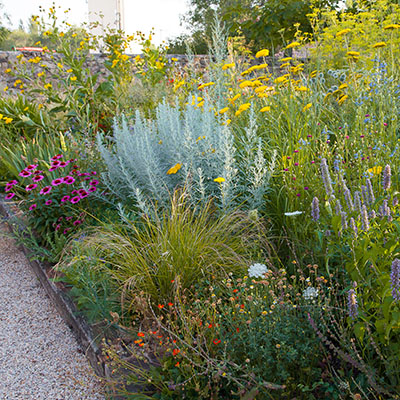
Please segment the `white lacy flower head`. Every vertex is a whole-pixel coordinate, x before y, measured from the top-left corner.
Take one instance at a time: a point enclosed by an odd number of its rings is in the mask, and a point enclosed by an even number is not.
[[[259,278],[264,277],[265,273],[269,272],[268,271],[266,264],[256,263],[252,265],[251,265],[248,270],[248,276],[254,278]]]
[[[307,300],[314,300],[317,296],[318,298],[318,289],[317,289],[313,287],[309,287],[303,291],[303,298]]]

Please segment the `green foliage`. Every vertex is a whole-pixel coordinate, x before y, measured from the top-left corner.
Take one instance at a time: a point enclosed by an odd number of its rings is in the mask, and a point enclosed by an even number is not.
[[[99,269],[107,272],[112,280],[119,286],[125,305],[129,310],[140,297],[149,298],[156,304],[170,298],[175,286],[175,282],[179,282],[183,287],[188,287],[202,279],[213,276],[222,278],[230,272],[243,271],[247,263],[245,242],[246,223],[251,224],[238,214],[231,214],[219,219],[213,219],[211,212],[211,205],[209,204],[197,210],[192,210],[184,197],[174,195],[171,209],[160,214],[154,209],[155,220],[145,217],[138,227],[133,221],[125,220],[125,225],[105,225],[97,228],[81,242],[83,255],[85,248],[93,249],[99,258],[106,262],[98,264]]]

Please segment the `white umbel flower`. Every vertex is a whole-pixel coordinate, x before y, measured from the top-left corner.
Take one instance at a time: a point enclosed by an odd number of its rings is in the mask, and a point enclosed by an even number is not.
[[[318,297],[318,291],[316,288],[312,287],[309,287],[303,291],[303,298],[307,300],[313,300]]]
[[[255,278],[259,278],[264,277],[265,273],[269,272],[268,271],[267,266],[263,264],[259,263],[255,263],[249,267],[248,272],[249,277]]]

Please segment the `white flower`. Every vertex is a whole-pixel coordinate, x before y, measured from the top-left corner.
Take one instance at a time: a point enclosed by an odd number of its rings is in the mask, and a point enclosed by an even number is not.
[[[287,212],[283,215],[288,216],[295,216],[299,215],[303,213],[302,211],[296,211],[292,212]]]
[[[251,265],[248,270],[248,276],[250,277],[259,278],[264,277],[265,273],[269,272],[268,271],[267,266],[263,264],[258,263],[254,263],[256,264]]]
[[[312,287],[309,287],[303,291],[303,295],[304,299],[308,300],[312,300],[318,297],[318,291],[316,288]]]

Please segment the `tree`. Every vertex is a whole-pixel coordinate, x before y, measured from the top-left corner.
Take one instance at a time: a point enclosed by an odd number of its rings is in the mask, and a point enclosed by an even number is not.
[[[214,12],[217,12],[225,23],[230,36],[244,36],[247,44],[253,50],[264,48],[276,49],[285,45],[292,40],[296,29],[295,24],[299,24],[298,28],[303,32],[311,32],[311,26],[306,15],[311,12],[311,6],[335,8],[340,0],[190,0],[190,9],[183,20],[191,29],[192,35],[207,41],[211,34]]]

